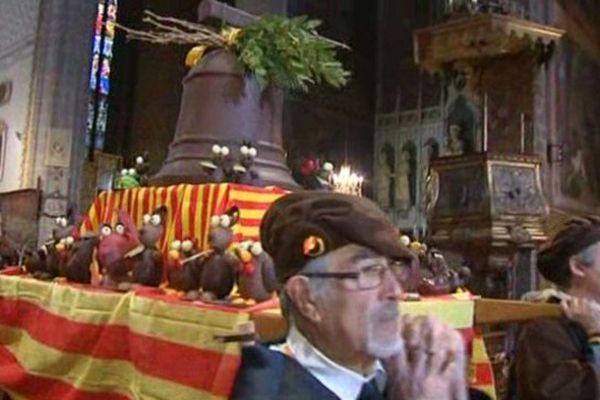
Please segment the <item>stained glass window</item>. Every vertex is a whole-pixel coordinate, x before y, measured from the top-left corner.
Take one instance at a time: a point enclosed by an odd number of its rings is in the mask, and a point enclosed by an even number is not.
[[[99,0],[95,28],[92,62],[90,77],[90,90],[87,127],[86,144],[88,148],[92,147],[93,141],[93,148],[102,150],[104,146],[108,113],[108,95],[110,91],[110,69],[113,53],[113,46],[115,34],[115,26],[117,11],[117,0]]]

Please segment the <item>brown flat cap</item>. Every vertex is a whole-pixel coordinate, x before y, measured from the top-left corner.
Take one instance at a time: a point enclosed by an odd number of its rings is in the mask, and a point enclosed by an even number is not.
[[[277,278],[281,283],[299,272],[310,259],[327,253],[348,244],[357,244],[368,248],[383,256],[409,263],[413,269],[418,269],[418,261],[414,255],[399,243],[397,229],[389,223],[385,215],[378,206],[368,199],[338,193],[326,192],[306,191],[285,195],[273,203],[264,216],[260,228],[260,234],[263,247],[274,259]]]
[[[556,284],[563,286],[567,286],[570,281],[570,269],[569,262],[570,258],[590,246],[600,242],[600,218],[593,216],[586,216],[584,217],[576,217],[569,220],[553,238],[540,249],[537,258],[537,268],[544,278]]]

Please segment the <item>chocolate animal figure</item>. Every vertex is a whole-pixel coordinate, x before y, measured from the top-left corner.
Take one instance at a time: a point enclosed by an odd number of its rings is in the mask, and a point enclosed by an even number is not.
[[[176,240],[172,241],[169,247],[167,266],[167,278],[170,287],[176,290],[186,292],[200,289],[200,273],[198,259],[193,259],[184,263],[185,260],[197,253],[197,239],[186,238],[183,240]],[[188,277],[186,273],[190,275]]]
[[[103,273],[101,285],[113,289],[117,288],[120,283],[131,281],[130,277],[130,273],[133,267],[133,257],[142,252],[144,248],[139,241],[139,234],[137,229],[130,216],[123,210],[118,210],[118,222],[113,229],[107,224],[103,225],[101,229],[101,235],[97,255],[100,268]]]
[[[187,293],[188,298],[195,298],[198,296],[201,282],[202,267],[204,259],[209,252],[205,252],[202,254],[198,254],[198,243],[196,239],[187,238],[182,241],[176,241],[171,245],[172,249],[171,251],[173,255],[171,258],[177,260],[177,264],[170,271],[169,279],[172,287]],[[176,251],[177,255],[174,254]]]
[[[56,275],[58,276],[65,277],[68,263],[72,248],[78,236],[70,235],[61,239],[60,239],[58,243],[54,246],[55,252],[49,252],[49,255],[54,255],[56,259],[55,267],[57,272]]]
[[[135,169],[138,179],[140,186],[148,186],[148,173],[150,169],[149,152],[145,151],[142,155],[136,157],[135,164]]]
[[[442,254],[435,250],[431,250],[425,255],[423,264],[428,268],[423,272],[423,276],[417,290],[422,295],[439,295],[452,293],[460,287],[465,286],[467,280],[470,275],[470,270],[464,266],[458,271],[449,268]]]
[[[88,236],[83,236],[74,242],[69,251],[69,254],[65,270],[65,277],[71,282],[90,284],[92,276],[90,268],[93,261],[94,252],[100,240],[98,235],[86,235]]]
[[[6,267],[10,266],[14,266],[18,265],[19,259],[19,254],[17,248],[17,244],[12,241],[8,236],[2,234],[0,237],[0,270]]]
[[[48,246],[54,246],[54,242],[53,240],[48,244],[42,245],[41,247],[31,254],[29,254],[25,262],[25,270],[30,274],[36,278],[41,279],[52,279],[52,275],[50,273],[48,269],[48,262],[47,258],[48,252]]]
[[[143,220],[144,223],[139,232],[139,239],[144,248],[141,254],[137,255],[134,260],[133,275],[133,282],[141,285],[158,287],[162,281],[163,275],[163,259],[162,254],[157,245],[164,233],[164,228],[167,212],[167,208],[163,206],[154,211],[153,213],[144,215]]]
[[[130,168],[128,169],[126,168],[121,170],[120,175],[115,179],[114,184],[114,189],[128,189],[135,188],[140,186],[140,182],[139,177],[135,168]]]
[[[333,173],[333,164],[329,162],[325,162],[321,165],[320,159],[308,158],[304,160],[296,174],[296,178],[305,190],[331,190],[333,189],[330,178]]]
[[[56,226],[52,231],[52,238],[45,243],[37,252],[33,254],[25,264],[26,270],[38,279],[49,280],[59,276],[64,276],[68,258],[68,252],[79,233],[77,228],[75,222],[69,222],[72,218],[73,214],[70,210],[67,216],[62,216],[55,219]]]
[[[330,162],[324,162],[316,172],[316,177],[321,186],[321,189],[332,190],[333,186],[331,182],[331,178],[333,174],[334,165]]]
[[[240,243],[235,253],[241,261],[236,274],[238,289],[241,297],[245,299],[252,299],[258,302],[264,301],[270,299],[273,293],[278,287],[277,280],[275,274],[273,261],[269,254],[262,249],[260,242],[247,241]]]
[[[230,294],[234,284],[235,272],[239,265],[238,258],[226,251],[233,240],[233,233],[232,228],[239,220],[239,209],[236,207],[231,207],[224,215],[211,217],[211,228],[208,239],[210,252],[203,261],[201,265],[201,276],[200,285],[202,289],[202,296],[204,300],[222,300]]]
[[[240,161],[232,168],[235,175],[235,181],[238,183],[248,185],[261,186],[261,181],[257,172],[252,169],[258,150],[249,143],[244,143],[240,148]]]
[[[229,181],[232,177],[232,169],[233,167],[229,148],[226,146],[221,146],[215,143],[212,148],[213,157],[212,161],[202,161],[200,164],[210,176],[212,182],[220,183]]]

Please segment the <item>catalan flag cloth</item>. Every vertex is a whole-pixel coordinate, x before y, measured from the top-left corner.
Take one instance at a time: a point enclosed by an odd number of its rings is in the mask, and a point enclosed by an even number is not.
[[[164,187],[145,187],[101,192],[90,208],[82,224],[82,232],[97,232],[102,224],[107,223],[113,226],[117,220],[117,210],[122,209],[128,212],[139,227],[142,223],[143,216],[163,205],[167,207],[167,216],[164,236],[160,242],[160,249],[166,254],[169,243],[175,239],[196,238],[200,247],[206,249],[211,216],[223,214],[229,207],[236,206],[240,209],[240,222],[233,228],[237,239],[258,239],[260,223],[263,215],[272,203],[287,191],[276,187],[261,188],[236,184],[224,183],[222,184],[183,184]]]
[[[484,392],[493,399],[496,400],[495,383],[492,365],[481,334],[474,326],[474,296],[468,293],[458,293],[456,294],[426,298],[420,301],[400,303],[401,312],[413,315],[433,315],[441,321],[458,330],[462,335],[465,342],[470,361],[469,368],[469,385]]]
[[[238,325],[252,318],[259,325],[263,315],[279,316],[269,323],[281,326],[281,318],[276,302],[267,303],[270,309],[265,310],[261,305],[245,310],[185,303],[151,289],[123,294],[77,285],[43,282],[24,277],[0,275],[0,386],[16,399],[47,400],[118,400],[133,399],[170,400],[225,399],[230,395],[241,360],[239,345],[217,343],[213,335],[237,332]],[[475,335],[472,327],[474,307],[473,300],[467,296],[457,295],[400,304],[402,312],[416,315],[433,314],[460,331],[471,348],[471,385],[495,396],[491,366],[480,336]]]
[[[190,399],[226,399],[229,395],[241,361],[239,343],[222,344],[214,340],[214,335],[236,332],[238,324],[249,320],[249,313],[152,298],[150,294],[131,293],[124,294],[57,283],[48,283],[16,276],[0,276],[0,386],[16,399],[55,400]]]

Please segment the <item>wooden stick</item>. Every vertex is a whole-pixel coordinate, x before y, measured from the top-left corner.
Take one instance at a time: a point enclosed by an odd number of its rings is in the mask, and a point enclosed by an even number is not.
[[[537,303],[513,300],[487,299],[475,299],[475,325],[514,322],[519,322],[537,318],[559,318],[563,316],[562,308],[559,304]]]
[[[207,255],[212,253],[214,251],[212,250],[206,250],[206,251],[198,253],[187,258],[181,261],[183,262],[180,263],[184,264],[188,262],[192,261],[196,259]]]

